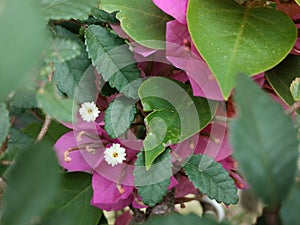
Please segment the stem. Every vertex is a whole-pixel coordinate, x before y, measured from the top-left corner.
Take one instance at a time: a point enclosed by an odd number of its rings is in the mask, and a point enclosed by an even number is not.
[[[42,127],[37,137],[36,142],[38,142],[42,140],[46,134],[51,124],[52,118],[48,115],[50,114],[46,114],[46,117]]]
[[[286,110],[286,114],[291,114],[300,108],[300,101],[299,101],[297,102],[296,102]]]

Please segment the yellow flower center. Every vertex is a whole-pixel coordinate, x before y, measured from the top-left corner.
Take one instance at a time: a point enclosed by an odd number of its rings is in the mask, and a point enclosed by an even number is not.
[[[118,153],[116,152],[114,152],[113,155],[114,158],[117,158],[118,157]]]
[[[90,114],[94,111],[90,108],[88,108],[87,112]]]

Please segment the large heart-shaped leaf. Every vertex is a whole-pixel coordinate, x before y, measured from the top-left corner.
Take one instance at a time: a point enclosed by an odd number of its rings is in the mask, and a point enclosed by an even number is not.
[[[289,55],[284,61],[274,68],[266,73],[266,77],[270,84],[278,95],[286,104],[291,105],[295,102],[294,101],[290,91],[290,86],[292,82],[295,78],[300,77],[300,57],[295,55]]]
[[[270,208],[277,207],[287,194],[293,183],[294,178],[294,174],[297,168],[298,149],[297,132],[290,117],[286,115],[283,109],[279,104],[275,102],[246,76],[241,76],[236,89],[236,94],[235,98],[240,110],[239,118],[231,123],[231,142],[234,148],[234,155],[240,164],[241,172],[245,175],[253,190]]]
[[[152,0],[101,0],[100,7],[101,8],[109,12],[118,11],[117,18],[120,20],[122,29],[134,40],[139,43],[148,47],[156,49],[165,49],[165,36],[166,24],[171,18],[154,5]]]
[[[165,147],[171,144],[175,144],[185,140],[201,130],[209,123],[214,115],[216,107],[216,103],[200,97],[194,97],[190,86],[161,77],[153,77],[142,83],[139,90],[139,94],[145,111],[153,111],[144,119],[148,130],[147,135],[144,141],[145,157],[146,167],[149,168],[157,156],[161,154],[165,149]]]
[[[295,25],[289,17],[283,13],[270,8],[244,8],[232,0],[190,0],[187,13],[188,27],[193,41],[215,76],[219,84],[225,99],[227,99],[235,85],[235,78],[237,73],[245,73],[251,76],[267,70],[273,67],[285,58],[292,48],[295,42],[297,35],[297,31]]]

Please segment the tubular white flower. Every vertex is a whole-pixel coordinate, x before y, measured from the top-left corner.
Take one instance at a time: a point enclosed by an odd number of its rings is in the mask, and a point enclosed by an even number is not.
[[[125,159],[126,161],[126,155],[125,148],[121,147],[120,144],[118,144],[114,143],[111,147],[107,148],[106,149],[104,153],[104,157],[106,161],[108,164],[113,166],[113,167],[118,164],[121,164]]]
[[[94,102],[85,102],[81,104],[81,108],[79,109],[79,113],[82,119],[87,122],[94,122],[99,115],[100,111],[99,110],[95,104]]]

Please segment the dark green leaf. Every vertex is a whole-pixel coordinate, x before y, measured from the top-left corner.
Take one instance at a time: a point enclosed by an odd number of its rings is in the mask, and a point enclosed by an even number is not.
[[[203,98],[193,96],[192,93],[191,87],[175,81],[161,77],[152,77],[141,84],[139,91],[139,95],[143,105],[144,111],[153,111],[145,117],[145,122],[148,129],[147,136],[144,141],[144,145],[146,158],[146,166],[149,168],[157,156],[163,152],[166,146],[178,143],[185,140],[198,132],[206,126],[211,120],[215,113],[216,107],[216,103]]]
[[[296,169],[296,164],[298,156],[298,149],[297,132],[293,125],[291,118],[286,115],[283,109],[279,104],[275,102],[246,76],[240,76],[236,90],[236,94],[235,98],[240,111],[238,119],[231,123],[231,142],[234,148],[234,155],[238,161],[241,171],[246,178],[254,192],[271,208],[277,206],[285,197],[293,182]]]
[[[76,42],[81,49],[80,55],[73,59],[63,62],[59,63],[55,63],[55,71],[53,77],[54,81],[57,82],[58,88],[61,92],[72,98],[74,97],[79,83],[83,76],[86,72],[91,63],[85,50],[85,46],[81,40],[76,35],[65,29],[56,25],[55,29],[55,33],[59,38],[63,38],[71,40],[74,42]],[[92,95],[88,93],[84,94],[89,88],[82,87],[80,91],[80,97],[77,93],[76,101],[81,102],[91,100],[85,95]],[[81,86],[86,82],[83,78]],[[93,88],[89,91],[92,92]],[[93,84],[88,84],[91,85]]]
[[[225,99],[229,97],[236,83],[236,74],[243,73],[254,75],[272,68],[286,57],[293,47],[297,37],[297,30],[291,18],[282,12],[275,9],[263,7],[257,8],[252,8],[244,7],[231,0],[189,0],[187,13],[188,27],[192,38],[197,48],[215,75]]]
[[[2,218],[2,224],[11,225],[26,225],[37,219],[47,209],[49,204],[57,192],[59,183],[58,166],[54,151],[48,144],[42,143],[30,147],[19,154],[15,164],[9,172],[7,176],[7,183],[8,187],[4,195],[5,209],[4,207]]]
[[[92,8],[96,7],[98,0],[84,0],[86,1],[78,0],[43,0],[42,3],[42,8],[46,18],[48,19],[52,19],[56,20],[61,19],[79,19],[84,18],[88,16],[88,14]]]
[[[73,41],[61,38],[51,38],[50,41],[46,54],[44,57],[44,61],[47,63],[53,62],[55,63],[64,62],[74,58],[80,54],[81,50],[80,46],[75,42]]]
[[[228,225],[228,223],[224,222],[222,222],[220,223],[215,220],[211,218],[205,217],[202,218],[193,214],[186,215],[186,216],[179,214],[172,213],[172,214],[163,217],[161,216],[154,217],[149,219],[150,220],[146,222],[145,225]]]
[[[135,168],[133,173],[134,177],[134,183],[138,190],[139,195],[141,196],[144,203],[150,206],[153,206],[162,201],[164,196],[167,194],[169,183],[170,185],[170,178],[172,175],[172,166],[170,154],[170,150],[166,150],[164,153],[157,157],[152,166],[149,170],[146,170],[145,161],[145,155],[143,151],[138,154],[138,158],[135,163]]]
[[[271,70],[266,72],[266,77],[272,87],[278,95],[286,104],[291,105],[295,102],[294,101],[290,91],[290,86],[292,82],[295,78],[300,77],[300,57],[295,55],[289,55],[284,61],[277,66]]]
[[[110,13],[107,12],[98,8],[95,8],[91,10],[91,15],[95,18],[103,22],[115,24],[119,22],[116,18],[116,12]]]
[[[48,114],[53,118],[66,122],[72,122],[72,118],[73,113],[72,109],[73,105],[73,100],[65,98],[59,95],[58,91],[55,85],[49,84],[44,87],[44,88],[40,89],[37,95],[37,100],[40,107],[42,108],[44,112]]]
[[[0,52],[0,82],[1,86],[0,91],[0,100],[7,97],[8,94],[23,83],[32,73],[37,67],[40,60],[40,57],[46,41],[46,38],[43,20],[39,14],[39,10],[36,6],[33,1],[5,0],[1,1],[0,14],[1,39],[0,46],[1,51]]]
[[[199,155],[193,155],[189,158],[188,158],[183,167],[189,179],[194,185],[197,188],[204,194],[208,195],[209,198],[214,199],[219,202],[222,202],[228,205],[231,204],[235,204],[238,202],[237,189],[233,180],[230,176],[228,172],[223,168],[221,164],[216,162],[211,158],[205,155]]]
[[[295,183],[287,197],[283,202],[282,205],[280,212],[281,219],[283,223],[283,225],[299,224],[299,220],[300,202],[299,203],[300,195],[300,183]]]
[[[124,96],[122,96],[117,98],[112,102],[111,102],[109,106],[106,110],[105,113],[105,129],[110,137],[115,138],[116,138],[125,133],[130,127],[131,123],[134,119],[137,111],[135,105],[135,101]]]
[[[122,29],[135,41],[150,48],[159,49],[165,49],[165,36],[166,24],[171,18],[155,6],[152,0],[142,0],[144,1],[136,0],[101,0],[100,4],[100,8],[110,12],[118,11],[116,18],[120,20]]]
[[[5,140],[7,136],[10,126],[10,122],[9,111],[8,111],[5,103],[0,102],[0,147]]]
[[[110,30],[101,26],[91,25],[86,30],[85,34],[87,50],[91,59],[99,74],[101,74],[104,80],[109,82],[111,87],[115,87],[119,92],[124,93],[127,97],[137,98],[137,91],[140,84],[139,77],[140,77],[140,73],[133,58],[132,53],[129,49],[127,44],[125,44],[124,40],[120,38]]]
[[[100,218],[102,214],[102,211],[90,205],[90,200],[92,197],[93,192],[91,184],[91,175],[83,173],[69,173],[64,175],[59,190],[53,201],[51,208],[43,220],[43,225],[53,225],[58,224],[55,222],[63,220],[63,224],[72,225],[72,224],[81,225],[97,225]]]

